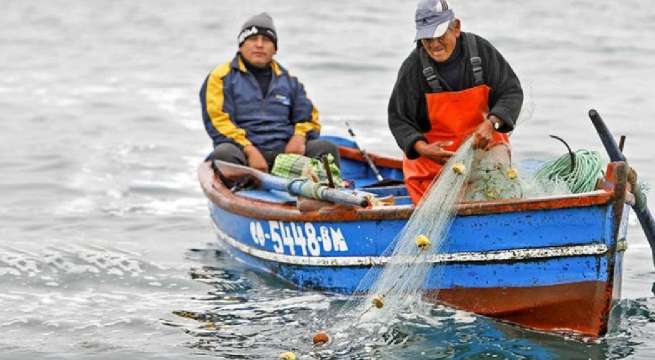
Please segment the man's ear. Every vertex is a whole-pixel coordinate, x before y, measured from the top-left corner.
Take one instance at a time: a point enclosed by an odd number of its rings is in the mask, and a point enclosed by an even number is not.
[[[453,30],[457,38],[458,37],[459,37],[461,33],[461,24],[460,19],[456,18],[454,21]]]

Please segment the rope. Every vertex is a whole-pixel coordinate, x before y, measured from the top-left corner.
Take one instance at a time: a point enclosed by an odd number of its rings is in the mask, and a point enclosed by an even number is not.
[[[593,191],[596,187],[597,181],[603,174],[606,163],[599,152],[581,149],[573,153],[573,158],[570,154],[566,154],[555,160],[548,162],[540,169],[535,173],[535,179],[542,183],[550,182],[561,183],[565,183],[572,193],[579,193]]]

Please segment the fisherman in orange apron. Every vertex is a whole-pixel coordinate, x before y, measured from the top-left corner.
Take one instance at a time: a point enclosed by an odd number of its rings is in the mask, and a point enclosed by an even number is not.
[[[513,130],[523,102],[523,94],[519,80],[510,66],[499,52],[486,40],[474,34],[461,32],[461,23],[445,0],[421,0],[418,4],[415,16],[416,28],[416,47],[401,66],[389,103],[388,112],[389,126],[398,144],[404,152],[403,169],[408,192],[414,204],[418,203],[434,178],[438,176],[442,167],[469,136],[474,136],[474,148],[488,150],[499,144],[509,145],[508,133]]]

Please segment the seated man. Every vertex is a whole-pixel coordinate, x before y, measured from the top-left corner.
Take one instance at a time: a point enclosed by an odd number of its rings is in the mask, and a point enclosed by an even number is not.
[[[508,133],[513,130],[522,105],[523,95],[519,80],[507,61],[488,41],[479,36],[461,31],[461,23],[445,0],[420,0],[415,15],[416,30],[416,47],[401,66],[388,106],[388,120],[391,132],[404,153],[403,170],[408,191],[414,204],[418,203],[443,166],[468,136],[474,136],[474,148],[489,150],[496,145],[503,144],[509,149]]]
[[[214,150],[209,159],[226,161],[248,166],[266,172],[271,168],[276,156],[281,153],[291,153],[314,157],[320,157],[326,154],[332,154],[337,164],[339,159],[338,148],[330,142],[318,140],[320,128],[318,112],[306,95],[302,84],[273,59],[277,51],[277,34],[272,18],[266,12],[249,18],[243,25],[238,36],[239,51],[231,61],[217,67],[207,77],[200,91],[200,96],[204,125],[213,142]]]

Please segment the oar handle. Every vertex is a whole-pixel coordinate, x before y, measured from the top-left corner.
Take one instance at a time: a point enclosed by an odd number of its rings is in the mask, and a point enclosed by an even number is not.
[[[655,263],[655,221],[646,203],[646,197],[639,194],[635,194],[635,203],[632,207],[636,214],[651,248],[653,262]],[[626,158],[619,148],[614,138],[602,119],[600,115],[594,108],[589,111],[589,116],[609,156],[611,161],[626,161]]]
[[[599,113],[594,109],[589,110],[589,116],[609,156],[611,161],[626,161],[625,156],[624,156],[611,133],[605,124]]]

